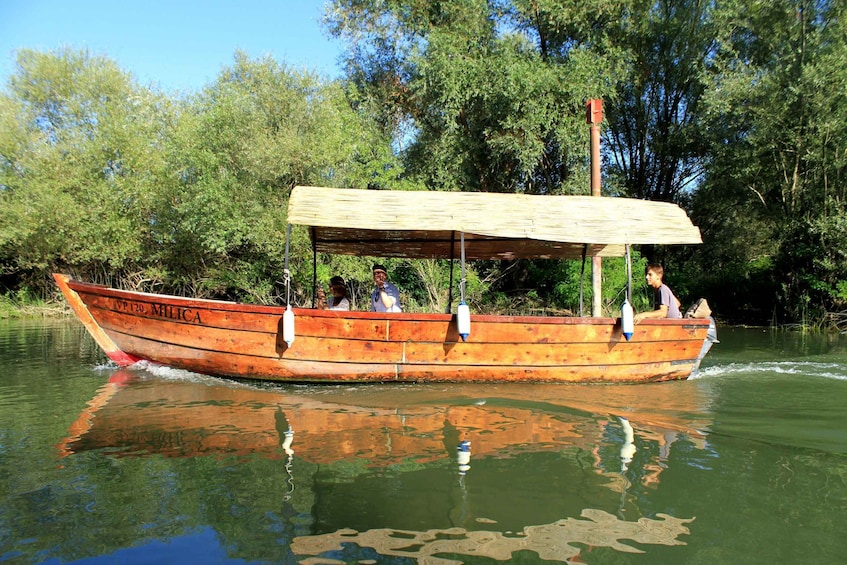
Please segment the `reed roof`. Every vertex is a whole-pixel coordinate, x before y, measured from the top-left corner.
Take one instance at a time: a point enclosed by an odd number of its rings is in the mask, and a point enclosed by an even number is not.
[[[298,186],[292,191],[288,208],[288,223],[307,226],[315,249],[322,253],[413,258],[460,258],[460,232],[464,232],[466,257],[470,259],[581,258],[584,248],[587,256],[624,256],[625,244],[693,244],[702,242],[699,230],[679,206],[669,203],[610,197],[533,195],[467,192],[366,190]]]

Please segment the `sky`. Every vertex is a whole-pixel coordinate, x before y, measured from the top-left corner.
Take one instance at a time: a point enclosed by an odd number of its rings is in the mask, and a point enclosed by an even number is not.
[[[325,0],[0,0],[0,89],[5,88],[9,76],[15,72],[15,52],[22,48],[50,51],[62,48],[87,49],[94,55],[102,55],[116,62],[120,68],[133,74],[140,84],[157,88],[167,92],[197,92],[216,78],[222,68],[233,65],[235,52],[240,49],[253,58],[269,55],[279,62],[295,68],[316,72],[329,79],[340,76],[338,59],[342,52],[342,43],[328,37],[320,22]]]

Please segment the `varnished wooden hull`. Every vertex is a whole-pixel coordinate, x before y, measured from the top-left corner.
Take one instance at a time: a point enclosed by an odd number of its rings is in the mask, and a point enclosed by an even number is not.
[[[706,338],[709,325],[707,320],[648,320],[637,325],[630,341],[624,340],[618,319],[610,318],[527,317],[481,315],[472,317],[471,334],[464,343],[458,335],[455,316],[445,314],[383,313],[295,309],[296,337],[290,347],[282,340],[282,308],[123,291],[70,280],[66,275],[54,275],[58,285],[84,325],[112,360],[122,367],[143,360],[216,376],[297,382],[638,382],[688,378]]]

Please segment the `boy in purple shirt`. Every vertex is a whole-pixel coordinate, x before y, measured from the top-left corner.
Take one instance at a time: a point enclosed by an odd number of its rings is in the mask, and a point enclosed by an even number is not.
[[[646,283],[654,289],[654,302],[655,310],[636,314],[634,318],[635,323],[647,318],[681,318],[681,314],[679,308],[680,303],[668,286],[662,282],[663,274],[663,268],[658,264],[649,264],[646,276]]]

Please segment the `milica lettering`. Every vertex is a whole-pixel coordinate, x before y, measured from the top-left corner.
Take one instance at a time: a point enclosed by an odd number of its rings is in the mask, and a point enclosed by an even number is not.
[[[202,323],[200,317],[199,313],[191,309],[184,308],[161,304],[152,304],[151,314],[155,316],[192,323]]]

